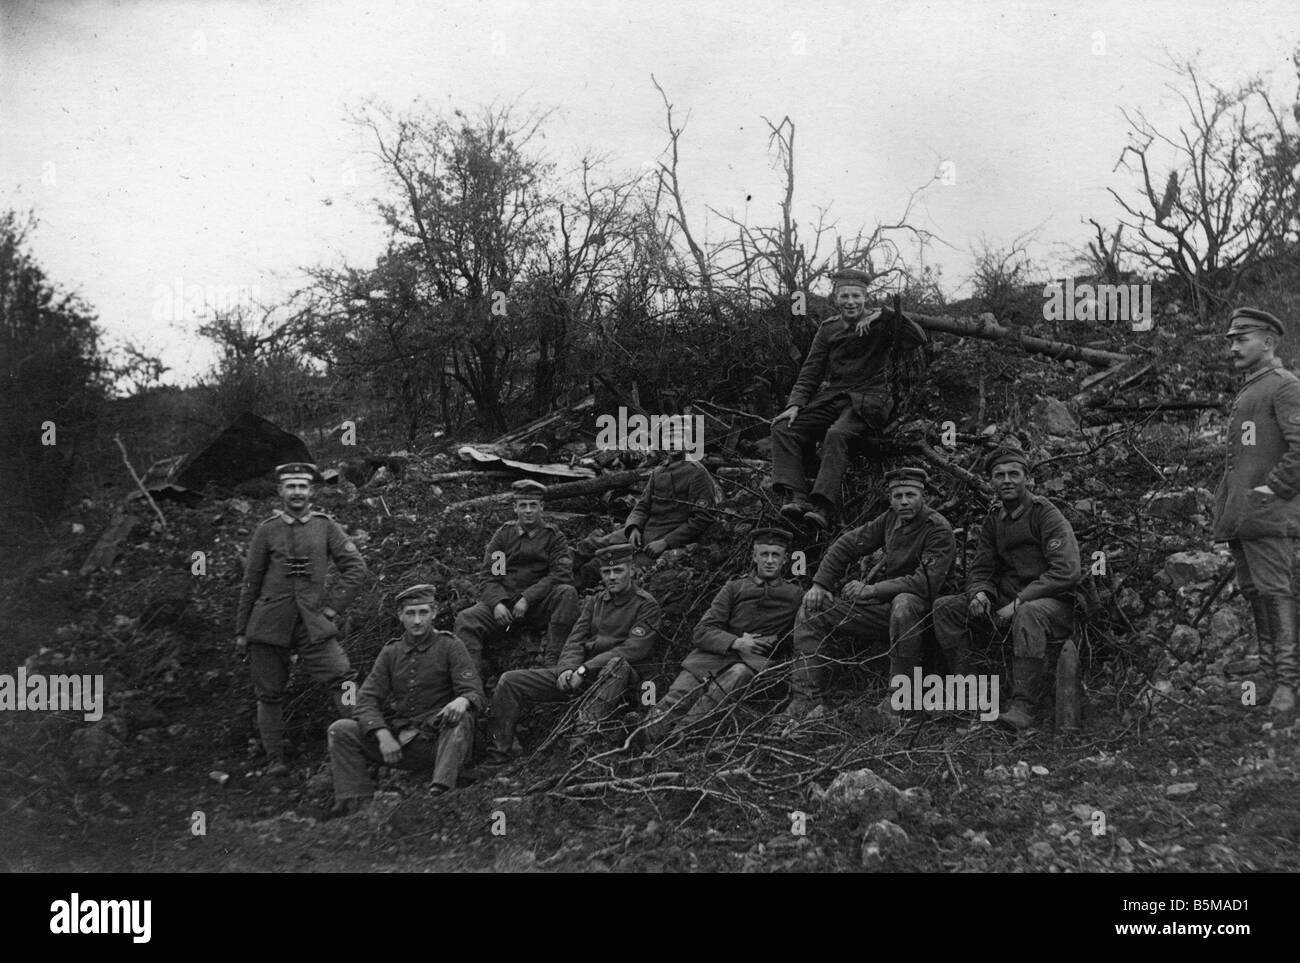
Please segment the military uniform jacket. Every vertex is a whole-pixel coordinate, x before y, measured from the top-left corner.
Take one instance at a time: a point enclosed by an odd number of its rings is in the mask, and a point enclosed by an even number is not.
[[[428,734],[437,729],[436,716],[456,697],[465,697],[476,710],[484,711],[486,704],[481,681],[462,642],[451,633],[431,631],[418,642],[407,633],[389,642],[380,652],[368,676],[358,692],[355,716],[366,733],[387,727],[395,733],[407,728],[417,728]]]
[[[236,622],[236,634],[257,642],[286,646],[290,645],[295,624],[300,617],[312,643],[336,636],[339,628],[321,612],[326,606],[342,614],[354,599],[366,575],[366,566],[356,547],[338,523],[322,512],[310,511],[299,519],[283,510],[260,524],[254,533],[250,545]],[[332,594],[325,591],[328,561],[333,559],[340,576]]]
[[[649,658],[659,634],[661,614],[659,605],[652,595],[639,587],[634,586],[617,597],[604,588],[587,597],[560,655],[555,669],[560,672],[586,664],[591,671],[598,670],[613,658],[620,656],[634,664]]]
[[[880,548],[884,548],[884,563],[880,579],[873,584],[875,600],[888,601],[903,593],[912,593],[930,602],[937,598],[949,576],[956,553],[956,544],[951,525],[943,515],[923,505],[914,518],[904,524],[893,510],[882,513],[865,525],[847,532],[833,542],[818,568],[813,582],[828,591],[835,592],[852,564]]]
[[[1228,452],[1224,472],[1216,492],[1213,538],[1220,540],[1300,536],[1300,499],[1295,498],[1300,486],[1300,380],[1277,361],[1274,365],[1250,374],[1234,399],[1228,423]],[[1269,486],[1275,494],[1252,491],[1263,484]]]
[[[781,578],[766,582],[752,574],[727,582],[715,596],[710,607],[695,629],[693,639],[695,648],[682,663],[683,669],[702,679],[711,673],[715,674],[736,662],[743,661],[753,670],[760,671],[769,663],[769,657],[753,655],[745,656],[731,648],[736,638],[745,633],[776,636],[778,643],[792,630],[803,592],[799,585]]]
[[[530,607],[543,599],[556,585],[572,583],[572,555],[566,538],[556,525],[544,522],[531,535],[516,522],[512,521],[502,525],[488,542],[480,575],[480,601],[493,608],[498,602],[511,606],[521,597],[526,598]],[[504,553],[505,573],[498,575],[493,572],[497,551]]]
[[[803,407],[828,401],[837,395],[847,395],[854,409],[859,411],[868,395],[878,397],[888,389],[888,366],[890,350],[896,343],[903,350],[912,350],[927,342],[925,331],[909,319],[899,317],[889,312],[872,322],[864,335],[856,333],[856,323],[850,324],[838,315],[826,319],[818,329],[786,405]]]
[[[668,549],[683,547],[699,540],[711,523],[709,511],[718,503],[717,491],[711,475],[699,462],[681,458],[660,466],[653,471],[642,493],[625,522],[624,534],[634,529],[642,529],[645,543],[663,538]]]
[[[979,531],[976,554],[969,573],[969,596],[984,591],[990,598],[1004,604],[1018,598],[1022,603],[1042,598],[1057,598],[1072,603],[1074,590],[1081,578],[1080,554],[1073,530],[1058,509],[1045,497],[1029,494],[1010,514],[1000,505],[989,513]]]

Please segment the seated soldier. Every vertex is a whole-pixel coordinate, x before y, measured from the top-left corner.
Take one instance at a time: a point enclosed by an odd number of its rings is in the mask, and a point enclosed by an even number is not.
[[[431,791],[438,794],[454,788],[460,768],[472,749],[474,714],[487,706],[480,679],[464,646],[453,634],[433,630],[436,595],[433,585],[416,585],[397,595],[397,607],[405,632],[382,649],[358,694],[354,718],[335,721],[327,732],[335,794],[334,816],[344,816],[358,809],[373,793],[374,787],[368,772],[369,764],[382,762],[406,770],[433,770]]]
[[[558,527],[544,520],[542,502],[546,489],[541,483],[526,479],[512,483],[516,520],[502,525],[488,542],[480,575],[480,601],[458,613],[453,630],[465,645],[481,676],[484,645],[500,643],[511,630],[520,627],[546,629],[543,662],[552,665],[578,614],[577,590],[572,584],[572,559],[567,540]]]
[[[714,598],[709,609],[694,630],[695,649],[683,660],[681,671],[664,697],[650,710],[639,736],[644,743],[659,741],[671,727],[685,727],[702,718],[732,694],[738,694],[768,662],[776,647],[791,632],[803,593],[800,586],[781,577],[793,534],[783,529],[763,528],[752,531],[752,569],[746,576],[727,582]]]
[[[985,464],[1001,505],[990,512],[980,528],[976,553],[969,572],[967,593],[943,597],[935,604],[935,631],[939,644],[954,662],[964,662],[970,630],[1009,629],[1013,644],[1013,703],[1010,710],[999,714],[998,723],[1020,731],[1031,727],[1043,691],[1047,640],[1068,637],[1073,630],[1074,590],[1081,578],[1080,556],[1073,529],[1049,499],[1028,492],[1028,460],[1022,451],[1005,448],[991,454]]]
[[[835,303],[839,313],[820,324],[784,409],[772,422],[772,488],[777,497],[787,499],[780,512],[794,523],[804,520],[821,529],[829,528],[840,499],[841,481],[852,441],[883,429],[894,411],[889,361],[893,352],[914,350],[927,342],[925,331],[903,315],[879,307],[866,311],[866,298],[872,277],[860,270],[841,270],[833,275]],[[809,498],[803,458],[821,442],[821,464]]]
[[[841,535],[829,548],[806,595],[794,633],[795,660],[791,682],[793,697],[781,721],[800,721],[821,704],[827,672],[826,644],[835,638],[847,638],[858,645],[888,638],[891,680],[897,674],[910,675],[913,667],[919,665],[925,618],[948,577],[956,552],[953,530],[945,518],[926,504],[927,473],[920,468],[902,468],[886,474],[891,508],[866,524]],[[884,559],[879,581],[868,583],[855,579],[845,584],[837,601],[833,592],[852,564],[883,547]],[[892,713],[887,696],[881,710]]]
[[[575,566],[581,586],[598,584],[598,571],[593,555],[601,547],[625,542],[652,561],[668,550],[687,546],[699,540],[711,524],[710,510],[718,504],[718,491],[711,475],[701,462],[684,457],[681,426],[670,422],[664,462],[653,470],[642,493],[631,510],[621,531],[601,536],[588,536],[575,546]]]
[[[566,701],[587,693],[577,718],[581,733],[590,733],[625,701],[641,682],[636,667],[650,656],[660,629],[660,607],[652,595],[638,587],[633,579],[632,548],[626,544],[603,547],[597,554],[604,588],[589,596],[554,668],[514,670],[501,675],[493,696],[489,724],[492,743],[485,765],[492,766],[508,762],[512,750],[517,719],[524,708],[531,703]]]

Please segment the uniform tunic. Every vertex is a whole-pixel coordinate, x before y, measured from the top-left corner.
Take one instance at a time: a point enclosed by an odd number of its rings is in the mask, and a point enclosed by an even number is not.
[[[386,728],[402,745],[402,756],[396,766],[408,769],[434,768],[433,782],[452,789],[473,742],[473,712],[468,710],[457,725],[441,725],[437,715],[456,697],[465,697],[473,710],[483,711],[486,704],[479,677],[461,641],[449,633],[431,631],[418,641],[408,633],[384,646],[358,694],[355,720],[339,720],[330,727],[328,739],[336,799],[364,796],[373,791],[367,763],[383,761],[375,733]],[[403,732],[418,731],[413,737]]]
[[[624,535],[634,529],[642,530],[643,544],[662,539],[668,549],[679,548],[698,541],[712,523],[709,512],[718,502],[717,490],[708,470],[698,462],[680,457],[654,469],[624,525]]]
[[[883,547],[885,563],[871,599],[839,599],[818,613],[803,616],[795,626],[794,642],[796,657],[791,683],[797,695],[809,700],[818,698],[827,681],[827,642],[846,638],[856,646],[887,637],[893,658],[917,661],[922,650],[922,624],[933,600],[947,580],[955,554],[955,540],[948,520],[925,505],[912,520],[904,522],[891,510],[836,539],[819,567],[813,582],[833,593],[853,562]]]
[[[287,647],[293,642],[295,626],[300,619],[310,642],[315,643],[337,636],[339,628],[321,612],[327,606],[341,615],[353,601],[366,575],[366,566],[356,547],[339,524],[323,512],[311,511],[299,518],[283,510],[258,525],[250,545],[236,621],[236,635],[246,635],[249,641]],[[326,593],[326,577],[330,558],[339,570],[339,580],[332,593]]]

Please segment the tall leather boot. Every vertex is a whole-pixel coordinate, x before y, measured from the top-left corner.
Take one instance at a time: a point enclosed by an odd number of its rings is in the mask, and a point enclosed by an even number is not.
[[[1265,597],[1257,595],[1247,596],[1252,612],[1258,646],[1260,673],[1270,686],[1275,680],[1275,673],[1273,657],[1273,630],[1269,606]]]
[[[1015,656],[1012,663],[1013,679],[1013,702],[1010,710],[1000,713],[997,720],[999,724],[1017,731],[1024,731],[1033,725],[1035,713],[1041,700],[1046,658],[1034,658]]]
[[[963,638],[956,645],[943,651],[948,667],[948,674],[956,676],[966,676],[969,672],[969,643]]]
[[[259,701],[257,705],[257,723],[262,744],[268,760],[267,776],[279,776],[287,774],[289,770],[285,760],[283,706],[279,703],[270,703]]]
[[[1276,684],[1268,709],[1276,713],[1289,713],[1296,709],[1297,633],[1299,627],[1297,600],[1292,596],[1265,596],[1264,600],[1267,606],[1272,632],[1272,647],[1271,672]]]
[[[878,707],[878,712],[887,722],[897,726],[902,724],[903,719],[901,710],[894,709],[893,704],[894,689],[893,681],[899,674],[907,678],[907,686],[911,686],[912,675],[914,667],[912,660],[904,658],[891,657],[889,663],[889,672],[886,693]]]

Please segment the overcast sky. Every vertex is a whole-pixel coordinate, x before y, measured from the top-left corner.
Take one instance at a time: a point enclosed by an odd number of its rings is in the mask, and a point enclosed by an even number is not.
[[[1031,253],[1051,267],[1088,237],[1081,217],[1114,218],[1106,187],[1127,183],[1113,168],[1126,136],[1119,106],[1141,107],[1156,122],[1178,123],[1183,108],[1169,88],[1171,59],[1198,57],[1208,78],[1227,85],[1261,73],[1281,97],[1296,91],[1289,55],[1300,39],[1300,0],[1121,2],[710,2],[374,2],[5,2],[0,5],[0,205],[35,211],[41,222],[33,250],[53,280],[84,295],[111,338],[128,337],[165,358],[174,381],[190,380],[211,362],[211,350],[194,337],[195,321],[156,321],[158,291],[180,285],[247,288],[271,301],[302,282],[302,267],[320,263],[370,265],[384,242],[371,200],[382,187],[360,133],[345,120],[349,108],[372,96],[401,108],[417,97],[446,110],[516,100],[525,108],[556,109],[545,128],[547,156],[563,171],[585,152],[604,154],[615,170],[635,171],[661,155],[667,136],[653,72],[688,123],[682,144],[681,173],[699,231],[719,240],[725,228],[704,206],[750,216],[751,221],[775,220],[781,184],[769,165],[763,116],[797,122],[797,193],[804,220],[829,203],[843,230],[897,216],[911,191],[949,160],[957,183],[932,189],[914,219],[953,246],[931,253],[953,288],[970,272],[970,247],[982,233],[997,245],[1039,228]]]

